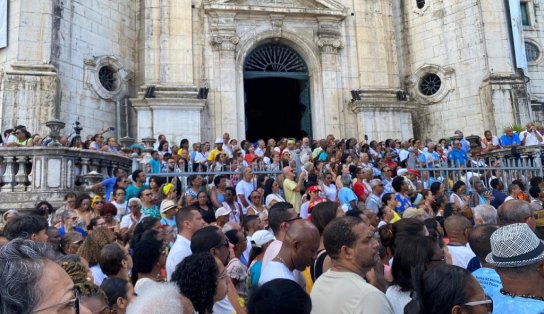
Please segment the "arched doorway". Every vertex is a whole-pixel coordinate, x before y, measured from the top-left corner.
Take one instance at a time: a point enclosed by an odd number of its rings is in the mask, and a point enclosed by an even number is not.
[[[260,138],[266,139],[272,137],[278,139],[282,137],[292,137],[299,138],[312,135],[311,114],[311,104],[308,67],[299,54],[291,48],[280,44],[265,44],[254,49],[247,57],[244,63],[244,76],[245,130],[246,139],[254,141]]]

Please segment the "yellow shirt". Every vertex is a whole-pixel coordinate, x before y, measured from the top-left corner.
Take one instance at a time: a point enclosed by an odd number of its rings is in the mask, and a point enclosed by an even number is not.
[[[300,210],[302,198],[300,192],[294,191],[295,187],[297,186],[297,182],[287,179],[285,179],[283,183],[286,201],[290,203],[293,207],[297,213],[300,213]]]
[[[213,148],[215,149],[211,150],[208,159],[208,161],[215,161],[217,155],[222,154],[226,154],[224,150],[219,151],[217,148]]]

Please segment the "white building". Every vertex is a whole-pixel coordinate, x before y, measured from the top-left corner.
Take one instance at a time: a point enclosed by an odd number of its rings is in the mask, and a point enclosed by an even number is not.
[[[543,45],[543,8],[540,0],[397,0],[383,1],[349,0],[0,0],[0,71],[0,129],[22,124],[30,130],[45,133],[44,121],[56,117],[70,124],[78,118],[87,134],[109,126],[116,127],[117,135],[141,138],[163,134],[176,142],[185,137],[193,141],[215,138],[226,132],[239,139],[247,138],[312,135],[316,139],[331,133],[338,137],[368,137],[372,139],[451,136],[456,129],[481,135],[486,128],[500,134],[507,125],[542,119],[544,102]]]

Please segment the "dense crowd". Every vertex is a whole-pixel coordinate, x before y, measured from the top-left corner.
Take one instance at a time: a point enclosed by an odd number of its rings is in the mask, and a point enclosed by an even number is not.
[[[377,141],[337,140],[332,135],[313,143],[308,138],[237,142],[227,134],[216,140],[211,151],[208,143],[196,143],[191,147],[187,139],[174,148],[161,136],[155,151],[141,159],[146,168],[129,173],[117,168],[114,176],[92,186],[88,193],[68,193],[62,206],[56,209],[44,199],[30,212],[6,211],[3,215],[3,227],[0,239],[0,313],[366,313],[544,313],[544,246],[539,238],[544,197],[544,178],[523,176],[510,183],[497,173],[470,174],[464,171],[458,176],[437,175],[424,180],[416,169],[437,167],[452,159],[461,164],[480,163],[480,152],[509,146],[507,140],[515,137],[508,129],[502,141],[487,132],[476,147],[468,142],[459,130],[452,139],[438,141],[411,139],[403,142],[396,140]],[[533,145],[531,138],[542,142],[541,134],[529,123],[525,133],[516,134],[520,145]],[[106,150],[96,136],[89,149]],[[192,174],[186,178],[183,172],[206,171],[206,176]],[[18,142],[24,141],[19,128],[14,134]],[[143,154],[143,150],[136,146],[132,153]],[[163,173],[180,173],[172,177]]]

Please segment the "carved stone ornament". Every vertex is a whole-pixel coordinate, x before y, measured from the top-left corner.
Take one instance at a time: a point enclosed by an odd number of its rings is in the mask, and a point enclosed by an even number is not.
[[[97,57],[92,57],[84,60],[84,87],[91,89],[101,98],[107,100],[119,100],[128,95],[128,82],[134,77],[134,73],[128,70],[120,63],[118,59],[112,56],[101,56]]]
[[[276,38],[281,38],[282,34],[283,20],[285,16],[283,15],[271,14],[270,16],[272,29]]]
[[[237,44],[239,43],[240,39],[238,36],[234,35],[232,36],[213,36],[211,42],[211,43],[215,49],[220,50],[235,50]]]
[[[344,44],[341,38],[341,34],[338,23],[320,23],[318,27],[318,38],[316,43],[322,53],[338,53],[338,50],[344,48]]]

